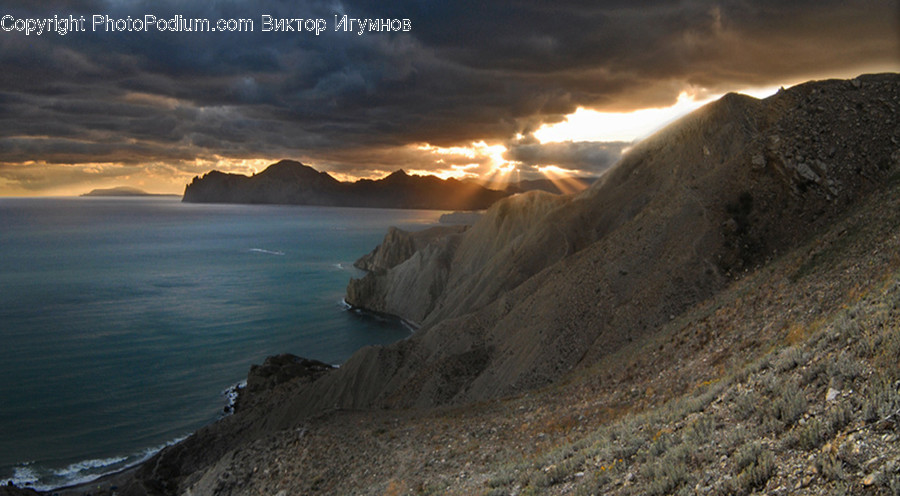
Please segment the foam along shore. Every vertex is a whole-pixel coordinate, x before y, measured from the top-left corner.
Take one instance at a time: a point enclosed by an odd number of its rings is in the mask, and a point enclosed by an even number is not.
[[[130,455],[80,461],[58,469],[46,468],[34,462],[24,463],[14,468],[14,476],[9,480],[17,487],[33,489],[37,491],[63,495],[72,494],[83,495],[86,490],[102,486],[109,490],[118,485],[116,481],[126,478],[138,467],[168,446],[172,446],[184,440],[188,436],[183,436],[159,446],[147,449]]]

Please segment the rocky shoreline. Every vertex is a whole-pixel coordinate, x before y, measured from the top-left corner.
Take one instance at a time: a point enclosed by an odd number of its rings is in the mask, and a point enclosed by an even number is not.
[[[278,356],[250,372],[255,390],[234,414],[165,450],[130,474],[115,493],[126,495],[223,494],[671,494],[675,493],[746,494],[763,491],[773,494],[895,494],[900,487],[900,451],[896,442],[900,407],[899,260],[900,74],[886,74],[802,84],[764,100],[730,94],[648,138],[588,190],[569,198],[535,192],[510,197],[492,206],[471,228],[414,234],[391,230],[380,247],[359,262],[370,274],[348,287],[348,302],[421,322],[422,328],[408,339],[389,346],[364,347],[338,369],[296,357]]]

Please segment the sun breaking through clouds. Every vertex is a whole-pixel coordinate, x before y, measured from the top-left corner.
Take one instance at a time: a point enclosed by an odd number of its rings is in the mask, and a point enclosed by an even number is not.
[[[0,194],[63,194],[122,184],[178,194],[191,177],[213,169],[249,173],[281,158],[296,159],[342,178],[379,177],[396,170],[499,181],[540,177],[542,170],[567,175],[598,175],[614,163],[630,144],[681,113],[717,95],[746,88],[775,88],[811,79],[900,70],[900,13],[894,0],[857,2],[703,1],[631,3],[617,0],[538,2],[370,2],[358,0],[176,2],[172,0],[89,0],[36,2],[13,0],[4,4],[0,50]],[[247,31],[189,32],[146,30],[27,34],[17,28],[28,19],[102,14],[116,20],[151,15],[161,19],[252,19],[256,29]],[[409,19],[409,29],[365,32],[334,30],[336,15],[357,19]],[[330,27],[323,32],[262,30],[263,17],[325,19]]]

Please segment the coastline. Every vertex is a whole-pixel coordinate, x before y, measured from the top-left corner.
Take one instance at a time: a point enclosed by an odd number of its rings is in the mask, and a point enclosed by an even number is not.
[[[3,245],[4,284],[26,282],[15,295],[5,293],[1,306],[18,309],[7,323],[6,346],[20,351],[6,362],[4,396],[18,399],[3,412],[16,420],[3,424],[1,484],[13,479],[17,487],[49,491],[116,473],[145,458],[146,449],[157,450],[219,419],[226,404],[220,392],[246,379],[249,366],[286,350],[340,364],[361,347],[405,339],[410,329],[386,325],[342,311],[339,304],[350,274],[352,260],[375,245],[386,227],[392,224],[415,228],[432,226],[440,213],[322,208],[181,207],[181,203],[153,198],[104,198],[102,203],[77,197],[4,200],[3,222],[12,241]],[[49,369],[38,368],[29,357],[45,347],[37,323],[63,318],[70,331],[55,344],[62,354]],[[64,277],[43,278],[36,260],[52,260],[69,268]],[[207,292],[208,281],[196,275],[197,269],[229,280],[225,292]],[[42,297],[64,302],[48,313],[29,312]],[[105,381],[115,377],[122,401],[109,401],[105,393],[96,398],[87,393],[115,389]],[[198,368],[190,350],[195,344],[204,350],[198,374],[186,375],[178,370]],[[168,349],[183,350],[165,371],[160,365]],[[268,283],[286,281],[291,270],[304,276],[290,278],[290,292]],[[17,385],[41,376],[27,395]],[[316,239],[314,248],[289,244],[297,239]],[[220,310],[207,312],[190,302],[203,300]],[[184,415],[168,416],[157,413],[186,406]],[[78,362],[94,351],[103,351],[101,359]],[[149,433],[133,434],[158,419],[163,427],[147,427]],[[153,345],[140,349],[130,345],[130,338]],[[101,415],[113,422],[92,424]],[[100,305],[99,297],[118,304]],[[124,374],[108,374],[107,370],[126,370]],[[105,445],[94,450],[94,438]],[[215,327],[215,334],[199,331]],[[286,254],[274,257],[263,251]],[[273,323],[273,315],[286,317]],[[148,394],[158,398],[146,403]],[[159,271],[159,259],[167,261]],[[33,222],[38,214],[44,223]]]
[[[351,312],[357,315],[370,317],[380,321],[395,322],[407,329],[411,335],[421,328],[421,324],[398,315],[378,311],[359,306],[352,305],[344,299],[341,302],[346,311]]]
[[[63,496],[82,496],[86,494],[90,494],[96,496],[114,495],[127,484],[135,481],[134,474],[148,461],[146,460],[135,465],[100,477],[91,481],[59,488],[44,492],[44,494]]]
[[[13,486],[19,489],[30,490],[42,495],[63,496],[83,496],[87,494],[94,496],[114,496],[128,490],[129,486],[137,483],[135,475],[143,466],[167,448],[178,445],[193,436],[196,432],[192,433],[168,443],[147,456],[143,459],[133,464],[86,481],[49,489],[40,489],[30,486]],[[398,316],[375,311],[351,305],[342,300],[345,311],[351,311],[355,314],[363,317],[398,324],[409,330],[411,337],[419,328],[418,324]],[[208,425],[213,425],[230,416],[234,415],[237,398],[246,389],[248,379],[246,378],[223,390],[222,394],[226,401],[226,405],[221,416]],[[339,368],[338,364],[333,368]]]

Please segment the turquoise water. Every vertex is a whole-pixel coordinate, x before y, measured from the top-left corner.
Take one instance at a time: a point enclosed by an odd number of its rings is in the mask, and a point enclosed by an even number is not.
[[[442,212],[310,207],[182,204],[177,198],[0,198],[0,373],[0,479],[47,488],[76,482],[141,461],[157,450],[221,416],[226,401],[222,391],[245,378],[249,366],[273,354],[286,352],[339,364],[363,345],[393,342],[410,334],[402,325],[348,312],[341,303],[348,278],[359,275],[351,262],[377,245],[390,225],[414,230],[434,224]]]

